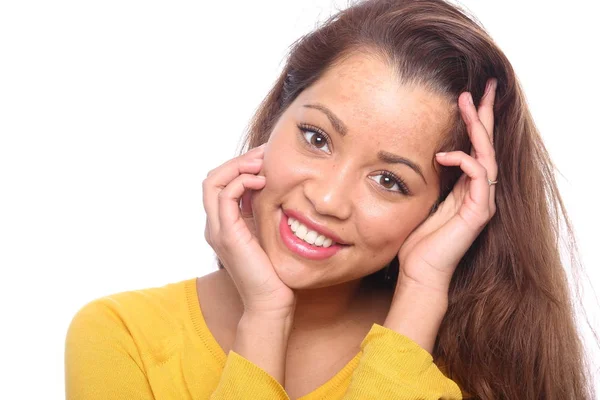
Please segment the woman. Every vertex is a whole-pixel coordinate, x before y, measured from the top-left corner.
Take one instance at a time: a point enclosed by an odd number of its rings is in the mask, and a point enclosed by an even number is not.
[[[282,73],[253,119],[246,142],[248,151],[211,171],[203,183],[203,200],[207,215],[206,238],[219,258],[220,270],[207,276],[157,288],[117,294],[89,303],[75,316],[66,341],[67,398],[180,399],[459,399],[578,399],[591,398],[565,276],[557,247],[559,214],[566,215],[554,179],[551,162],[533,122],[511,65],[486,32],[459,9],[441,0],[369,0],[346,9],[294,44]]]

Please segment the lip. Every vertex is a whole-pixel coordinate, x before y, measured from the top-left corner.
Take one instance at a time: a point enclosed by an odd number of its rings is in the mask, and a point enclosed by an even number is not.
[[[288,224],[288,216],[282,212],[279,229],[282,240],[287,248],[293,253],[307,259],[314,260],[323,260],[333,256],[345,246],[338,244],[333,244],[328,248],[311,245],[298,237],[292,232],[291,228]]]
[[[317,223],[306,218],[305,216],[298,212],[290,209],[288,210],[284,209],[283,212],[286,216],[291,217],[297,220],[311,230],[313,230],[331,239],[336,243],[342,245],[349,245],[349,243],[345,242],[338,236],[334,233],[325,227]]]

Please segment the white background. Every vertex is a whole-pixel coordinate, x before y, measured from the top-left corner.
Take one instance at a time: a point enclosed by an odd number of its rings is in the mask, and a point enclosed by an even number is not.
[[[63,352],[65,332],[74,313],[89,300],[115,292],[157,286],[206,274],[216,268],[211,250],[203,241],[204,217],[201,201],[201,183],[207,171],[234,156],[246,124],[281,70],[287,46],[330,14],[334,4],[331,0],[175,1],[106,0],[102,1],[10,1],[0,4],[0,277],[2,398],[64,398]],[[584,265],[596,288],[600,290],[598,227],[600,220],[595,199],[598,189],[599,100],[598,55],[599,25],[591,1],[575,0],[569,2],[468,0],[463,2],[479,19],[511,60],[523,85],[536,122],[561,173],[560,185],[577,232]],[[587,284],[586,307],[597,330],[600,314],[594,295]]]

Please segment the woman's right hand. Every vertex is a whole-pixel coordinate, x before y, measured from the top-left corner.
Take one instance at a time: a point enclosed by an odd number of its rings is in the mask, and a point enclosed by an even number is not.
[[[289,316],[293,311],[295,303],[295,296],[292,290],[282,282],[276,273],[270,260],[255,235],[255,228],[250,201],[251,190],[261,190],[266,184],[265,176],[258,175],[262,169],[264,150],[264,144],[230,160],[209,172],[203,183],[203,202],[207,217],[205,232],[205,238],[216,253],[235,284],[243,302],[245,313],[256,314],[267,314],[271,316]],[[240,199],[242,204],[240,209]]]

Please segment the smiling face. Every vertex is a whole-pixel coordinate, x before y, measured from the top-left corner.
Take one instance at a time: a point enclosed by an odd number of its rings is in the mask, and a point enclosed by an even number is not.
[[[253,209],[258,238],[282,281],[292,288],[313,288],[329,286],[361,278],[379,270],[395,257],[406,238],[428,215],[439,193],[439,181],[433,166],[435,148],[450,121],[451,105],[441,97],[419,88],[400,85],[394,71],[379,59],[357,53],[330,69],[316,82],[300,94],[282,115],[274,127],[265,151],[262,173],[266,178],[266,187],[253,195]],[[291,228],[305,232],[302,226],[315,231],[306,241],[317,241],[318,246],[306,243],[293,234]],[[322,241],[328,244],[327,237],[334,240],[333,246],[324,249]],[[290,227],[288,217],[298,220]]]

